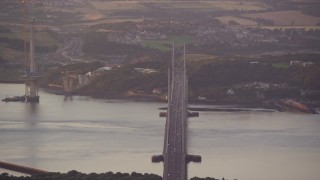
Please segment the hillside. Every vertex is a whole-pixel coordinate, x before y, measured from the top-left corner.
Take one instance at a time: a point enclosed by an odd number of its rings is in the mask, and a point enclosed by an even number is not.
[[[320,100],[320,84],[318,80],[320,77],[320,65],[318,59],[319,55],[307,56],[306,55],[294,56],[290,55],[279,57],[266,56],[262,58],[242,58],[212,59],[190,60],[187,55],[188,62],[189,90],[189,96],[191,100],[196,100],[201,97],[214,102],[229,103],[253,103],[266,100],[287,98],[302,99],[316,102]],[[149,60],[145,61],[139,61],[106,71],[92,77],[89,83],[79,89],[75,89],[75,93],[83,95],[88,95],[100,98],[130,98],[159,99],[166,97],[167,85],[167,71],[168,61],[152,61]],[[43,81],[42,86],[46,87],[50,84],[62,84],[62,69],[58,69],[47,74],[47,78]],[[100,65],[84,65],[76,67],[71,66],[67,69],[72,70],[77,69],[84,74],[91,70],[92,71]],[[294,65],[290,65],[292,57],[307,60],[307,66],[303,66],[303,60],[300,64]],[[154,69],[155,72],[143,73],[137,69]],[[301,94],[302,90],[304,93],[303,97]],[[229,95],[229,91],[234,92]]]

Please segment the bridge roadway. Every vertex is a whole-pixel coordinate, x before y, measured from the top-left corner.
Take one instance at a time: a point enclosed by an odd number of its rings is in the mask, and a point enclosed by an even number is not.
[[[187,121],[188,117],[197,117],[199,113],[189,113],[187,109],[188,103],[188,83],[186,75],[185,54],[185,46],[184,49],[183,62],[181,57],[176,63],[174,59],[175,55],[174,46],[173,44],[172,60],[169,66],[168,73],[168,109],[166,113],[160,113],[161,117],[166,117],[165,134],[163,151],[163,155],[156,155],[152,157],[152,162],[164,162],[164,166],[163,177],[164,180],[187,180],[187,164],[190,162],[201,162],[201,156],[195,155],[187,155]]]
[[[169,99],[169,107],[167,112],[166,129],[166,134],[164,146],[164,172],[163,176],[164,180],[187,180],[187,167],[186,158],[187,154],[186,147],[186,127],[187,113],[185,91],[186,91],[185,72],[183,67],[176,65],[173,69],[171,80],[171,91]]]
[[[9,170],[16,172],[20,172],[20,173],[32,175],[37,174],[41,174],[48,173],[50,172],[42,170],[29,167],[19,165],[6,162],[4,162],[0,161],[0,168],[6,169]]]

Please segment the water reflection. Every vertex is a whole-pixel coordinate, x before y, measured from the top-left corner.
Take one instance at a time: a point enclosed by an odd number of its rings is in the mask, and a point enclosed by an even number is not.
[[[26,157],[26,159],[28,166],[33,167],[38,167],[37,163],[38,150],[39,145],[40,147],[39,141],[41,137],[42,136],[38,136],[36,132],[38,128],[39,118],[39,103],[25,103],[25,115],[26,113],[25,123],[27,127],[28,131],[27,130],[26,135],[24,138],[25,144],[24,142],[25,148],[24,146]]]
[[[27,123],[31,124],[32,125],[36,125],[38,119],[39,107],[39,103],[25,103],[25,107],[26,117]]]
[[[71,95],[65,95],[64,97],[64,101],[73,101],[73,96]]]

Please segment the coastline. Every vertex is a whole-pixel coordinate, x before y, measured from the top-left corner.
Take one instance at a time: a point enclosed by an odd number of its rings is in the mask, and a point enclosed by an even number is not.
[[[0,81],[0,84],[24,84],[25,82],[21,80],[16,80],[18,81]]]
[[[261,111],[268,112],[283,111],[283,109],[280,109],[276,106],[271,106],[262,101],[226,101],[206,100],[192,99],[192,97],[189,101],[190,105],[213,105],[226,106],[230,106],[230,108],[194,108],[192,107],[188,110],[195,111],[221,111],[230,112],[251,111]],[[41,89],[48,93],[65,96],[86,96],[90,97],[94,99],[111,99],[128,100],[144,102],[158,102],[167,103],[167,100],[163,97],[165,96],[146,94],[138,94],[130,95],[123,93],[94,93],[82,92],[64,93],[60,90],[49,88],[45,88]],[[160,110],[163,109],[159,108]]]
[[[320,113],[316,110],[319,106],[319,103],[315,102],[311,103],[304,103],[309,110],[309,112],[304,112],[294,107],[289,107],[285,105],[281,104],[282,99],[266,99],[262,100],[246,98],[237,98],[218,100],[199,99],[193,98],[189,98],[190,105],[209,105],[228,106],[230,107],[216,108],[192,108],[188,110],[195,111],[219,111],[232,112],[251,111],[280,112],[287,111],[298,112],[302,113],[315,114]],[[94,99],[113,99],[126,100],[146,102],[155,102],[168,103],[164,95],[136,93],[136,94],[123,93],[113,92],[99,92],[99,93],[91,91],[91,92],[80,91],[69,93],[64,93],[61,89],[42,87],[41,90],[47,93],[52,94],[66,96],[86,96],[90,97]],[[8,81],[7,83],[0,82],[4,84],[23,84],[22,82],[18,83],[16,82]]]

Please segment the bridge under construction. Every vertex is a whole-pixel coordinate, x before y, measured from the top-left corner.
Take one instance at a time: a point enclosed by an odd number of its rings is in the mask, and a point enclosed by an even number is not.
[[[163,179],[166,180],[188,180],[187,166],[189,162],[201,162],[201,156],[195,155],[189,155],[187,152],[187,128],[188,126],[187,121],[188,117],[198,115],[197,113],[192,113],[188,112],[188,82],[186,73],[185,50],[185,45],[183,49],[183,54],[180,49],[180,51],[175,52],[173,44],[171,64],[169,62],[168,77],[168,108],[166,113],[160,113],[166,115],[165,135],[164,140],[163,155],[156,155],[152,157],[152,162],[164,162]],[[176,56],[180,57],[176,62],[175,59]]]
[[[28,102],[39,102],[38,87],[38,80],[40,79],[40,75],[39,71],[35,58],[35,51],[34,32],[34,28],[35,20],[34,18],[30,18],[29,23],[30,21],[30,52],[28,61],[26,58],[26,60],[25,75],[21,77],[25,80],[25,101]]]
[[[39,90],[38,86],[38,82],[41,77],[40,74],[37,64],[37,62],[35,59],[35,45],[34,30],[35,18],[31,18],[29,19],[30,27],[30,35],[29,40],[30,44],[29,47],[30,51],[29,53],[29,57],[27,57],[27,47],[26,45],[27,39],[25,36],[25,53],[25,60],[24,58],[25,66],[25,74],[21,77],[25,82],[25,94],[22,96],[16,96],[8,97],[4,99],[1,100],[4,101],[21,101],[25,102],[38,103],[40,98],[38,94]],[[23,25],[26,26],[26,23]]]

